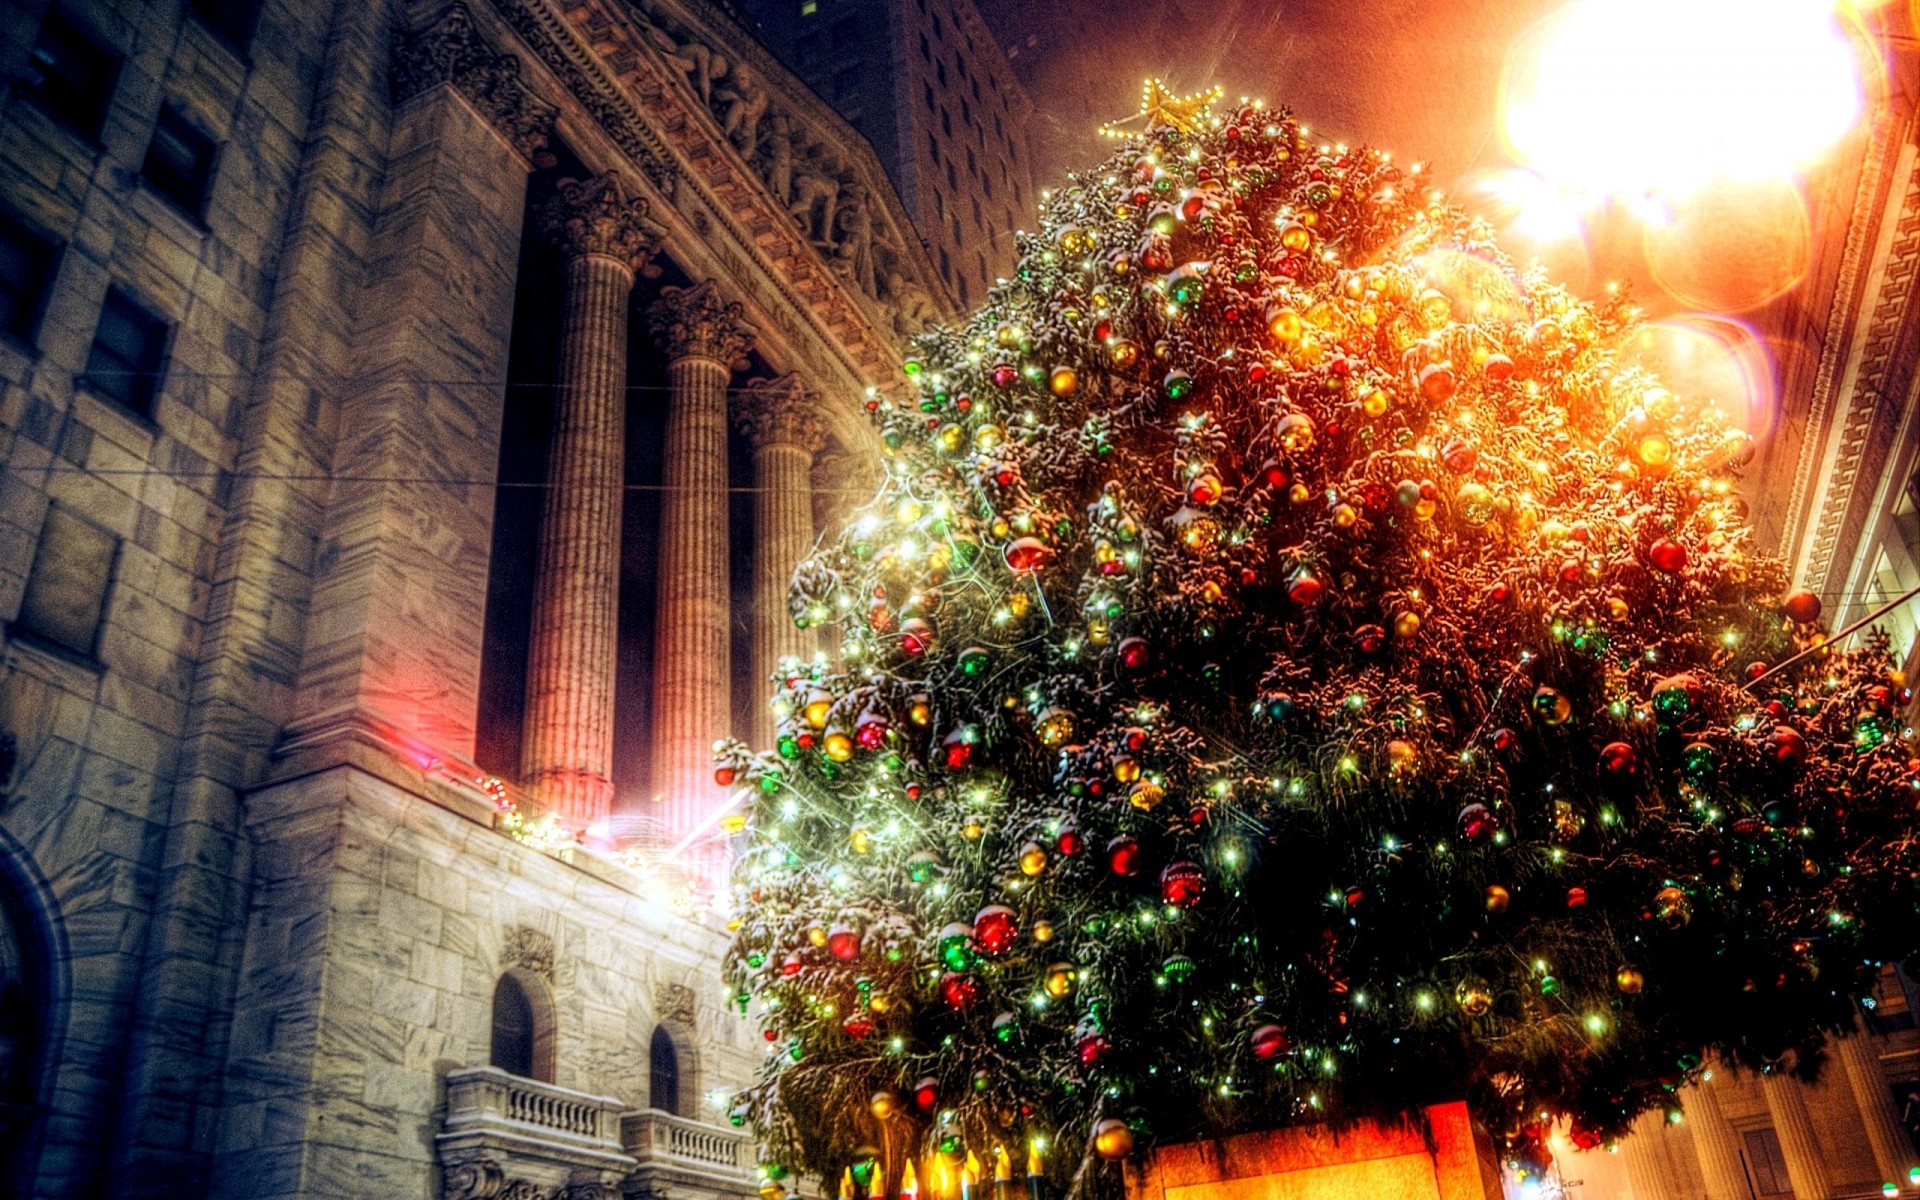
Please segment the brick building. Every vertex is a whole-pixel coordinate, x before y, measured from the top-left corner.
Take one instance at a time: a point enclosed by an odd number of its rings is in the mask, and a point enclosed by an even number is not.
[[[965,309],[982,302],[995,279],[1009,274],[1016,259],[1012,233],[1026,225],[1037,201],[1028,129],[1033,107],[995,37],[970,0],[742,0],[768,47],[871,141],[945,281]]]

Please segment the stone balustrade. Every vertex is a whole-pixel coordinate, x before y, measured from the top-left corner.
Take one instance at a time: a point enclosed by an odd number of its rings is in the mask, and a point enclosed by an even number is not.
[[[621,1140],[627,1153],[643,1163],[670,1164],[744,1175],[749,1168],[749,1137],[742,1131],[709,1124],[657,1110],[649,1109],[623,1113],[620,1119]]]
[[[436,1144],[448,1178],[444,1194],[457,1195],[488,1179],[524,1180],[541,1187],[569,1186],[589,1177],[610,1183],[628,1173],[636,1165],[621,1145],[621,1101],[517,1076],[492,1066],[457,1069],[447,1076],[446,1114]]]

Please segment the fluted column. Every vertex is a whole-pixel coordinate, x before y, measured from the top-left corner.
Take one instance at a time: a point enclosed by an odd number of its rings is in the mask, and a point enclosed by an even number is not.
[[[1895,1116],[1889,1090],[1874,1041],[1863,1030],[1831,1043],[1835,1057],[1839,1060],[1863,1122],[1874,1159],[1882,1175],[1882,1182],[1904,1183],[1909,1169],[1920,1163],[1908,1135]]]
[[[1762,1088],[1774,1129],[1779,1140],[1788,1175],[1796,1200],[1828,1200],[1831,1194],[1828,1170],[1805,1104],[1804,1085],[1784,1072],[1773,1072],[1762,1075]]]
[[[1662,1115],[1656,1111],[1649,1111],[1636,1119],[1633,1129],[1619,1145],[1634,1200],[1669,1200],[1669,1191],[1663,1178],[1656,1139],[1662,1136],[1665,1127]]]
[[[826,443],[826,428],[817,411],[817,399],[789,375],[778,380],[758,381],[734,394],[731,408],[735,423],[753,447],[756,533],[753,562],[752,677],[757,690],[751,724],[745,734],[758,749],[771,746],[774,726],[766,699],[773,694],[772,677],[784,658],[810,659],[818,642],[814,635],[796,626],[787,604],[794,569],[812,546],[814,535],[812,461]]]
[[[1684,1095],[1696,1153],[1709,1200],[1747,1200],[1749,1193],[1735,1133],[1720,1107],[1715,1085],[1709,1082],[1688,1089]]]
[[[727,387],[734,365],[743,357],[751,336],[738,303],[722,300],[711,280],[689,288],[667,288],[647,313],[653,335],[667,361],[669,405],[665,435],[661,534],[659,552],[653,709],[655,728],[654,789],[675,842],[693,832],[722,796],[713,781],[712,743],[726,734],[730,709],[727,465]]]
[[[612,759],[623,477],[628,308],[635,271],[657,248],[646,233],[644,201],[630,198],[612,173],[591,179],[562,181],[539,213],[540,225],[566,258],[560,354],[532,614],[522,761],[523,782],[541,803],[574,829],[584,829],[608,816],[613,798]]]

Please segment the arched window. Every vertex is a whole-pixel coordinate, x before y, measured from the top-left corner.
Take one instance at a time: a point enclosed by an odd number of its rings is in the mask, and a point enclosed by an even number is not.
[[[15,864],[26,859],[11,854],[12,841],[0,832],[0,1196],[33,1194],[33,1151],[42,1114],[43,1076],[57,1014],[45,912],[40,910],[28,885],[14,873]],[[0,787],[6,783],[8,746],[0,742]]]
[[[491,1064],[514,1075],[545,1082],[552,1082],[551,1023],[544,996],[535,994],[517,972],[508,972],[499,979],[494,992],[492,1010]]]
[[[678,1053],[671,1036],[664,1026],[655,1029],[651,1039],[649,1080],[650,1086],[649,1106],[654,1109],[676,1115],[686,1115],[681,1106],[681,1081]]]

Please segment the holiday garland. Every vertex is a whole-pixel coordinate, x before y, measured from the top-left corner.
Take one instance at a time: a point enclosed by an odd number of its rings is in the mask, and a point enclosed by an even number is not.
[[[911,398],[869,402],[888,451],[883,493],[796,574],[794,618],[839,632],[836,663],[794,664],[779,691],[776,749],[725,748],[719,777],[747,789],[730,978],[770,1045],[764,1071],[734,1113],[761,1133],[772,1177],[878,1163],[881,1181],[1009,1147],[1046,1146],[1053,1181],[1083,1187],[1138,1145],[1290,1123],[1383,1116],[1463,1097],[1516,1164],[1538,1163],[1551,1121],[1595,1146],[1650,1107],[1675,1109],[1711,1054],[1767,1070],[1816,1065],[1823,1033],[1848,1028],[1880,965],[1916,949],[1915,777],[1899,713],[1909,696],[1875,639],[1760,680],[1764,667],[1818,642],[1820,605],[1755,548],[1735,482],[1753,444],[1711,397],[1674,396],[1634,354],[1634,311],[1618,297],[1595,305],[1505,259],[1489,234],[1379,152],[1321,145],[1283,111],[1163,107],[1113,159],[1049,198],[1016,272],[962,328],[929,332],[905,366]]]

